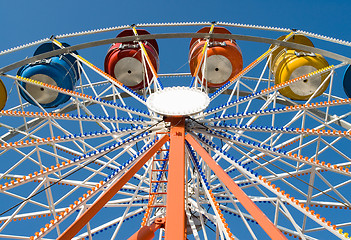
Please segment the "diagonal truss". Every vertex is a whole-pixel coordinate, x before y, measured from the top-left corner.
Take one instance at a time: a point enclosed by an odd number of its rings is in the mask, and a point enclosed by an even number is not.
[[[57,239],[63,240],[68,239],[72,239],[89,221],[112,197],[120,190],[147,161],[166,143],[169,138],[166,134],[165,136],[160,139],[154,146],[141,156],[141,158],[119,179],[105,192],[95,201],[93,205],[86,210],[83,214],[60,235]]]
[[[247,210],[259,224],[269,236],[273,239],[287,239],[282,233],[266,216],[253,202],[245,193],[228,175],[213,159],[203,147],[188,133],[186,136],[186,141],[190,143],[190,144],[198,153],[216,175],[226,186],[234,195],[239,201]]]

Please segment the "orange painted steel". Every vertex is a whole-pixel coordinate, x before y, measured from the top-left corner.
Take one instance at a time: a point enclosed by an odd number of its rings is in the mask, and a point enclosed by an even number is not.
[[[191,145],[217,176],[234,195],[238,200],[245,208],[263,229],[267,233],[271,239],[279,240],[280,239],[287,239],[283,234],[269,219],[260,209],[230,177],[217,163],[200,144],[196,141],[194,137],[189,134],[187,134],[185,138],[187,142]]]
[[[170,139],[169,161],[168,172],[167,194],[166,215],[165,240],[177,240],[186,239],[185,216],[185,117],[172,117],[165,120],[171,122]]]
[[[165,224],[165,219],[163,218],[157,218],[154,223],[149,226],[145,226],[139,229],[136,233],[131,236],[128,240],[151,240],[154,238],[155,234],[156,231],[160,228],[164,228]]]
[[[132,178],[134,174],[138,172],[141,168],[169,139],[170,136],[166,135],[156,142],[154,146],[144,153],[140,159],[117,181],[105,192],[74,222],[56,239],[60,240],[64,240],[71,239],[95,216],[105,205],[108,201],[114,197],[117,192]]]
[[[205,80],[208,87],[220,87],[231,79],[241,71],[243,67],[243,61],[241,51],[235,40],[221,39],[208,39],[210,40],[194,38],[190,41],[189,59],[189,63],[191,74],[195,77],[198,75],[201,80],[202,76],[202,72],[204,57],[205,55],[207,59],[207,69],[208,75],[212,75],[212,77],[208,76]],[[196,33],[206,33],[210,32],[224,34],[231,34],[230,31],[223,27],[204,27]],[[221,79],[221,81],[214,82],[215,79]],[[217,60],[208,61],[212,58],[217,59]]]

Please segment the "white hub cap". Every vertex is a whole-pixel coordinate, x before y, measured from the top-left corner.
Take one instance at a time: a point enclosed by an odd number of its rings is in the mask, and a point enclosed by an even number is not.
[[[116,63],[116,64],[114,68],[114,73],[117,80],[128,86],[133,86],[137,85],[141,82],[143,81],[143,75],[144,75],[142,63],[138,60],[134,58],[130,57],[126,57],[121,59]]]
[[[52,102],[57,98],[58,94],[58,92],[45,88],[41,86],[38,86],[30,84],[26,84],[26,89],[27,91],[38,103],[43,104],[47,104]],[[57,84],[55,80],[48,76],[43,74],[36,74],[32,76],[31,75],[31,79],[55,86],[57,86]]]
[[[220,55],[212,55],[207,58],[205,72],[204,76],[207,81],[214,84],[220,84],[228,80],[232,73],[232,67],[231,63],[227,57]],[[204,68],[205,64],[201,67]]]
[[[292,84],[289,86],[292,91],[297,95],[302,96],[308,96],[312,94],[316,91],[321,84],[322,82],[321,76],[315,76],[308,79]],[[303,75],[318,70],[312,66],[301,66],[291,73],[290,80],[298,77]]]
[[[172,87],[170,88],[166,88],[160,91],[154,93],[149,96],[146,102],[148,108],[152,111],[162,115],[171,116],[182,116],[193,115],[202,111],[208,107],[210,101],[209,97],[205,93],[200,90],[192,88],[186,87]]]

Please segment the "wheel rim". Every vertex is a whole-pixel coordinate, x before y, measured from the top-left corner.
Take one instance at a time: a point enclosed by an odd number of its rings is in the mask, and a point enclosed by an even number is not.
[[[330,85],[324,95],[301,103],[282,96],[278,91],[282,86],[274,86],[274,80],[268,70],[269,54],[259,57],[265,50],[257,53],[258,60],[251,67],[243,70],[242,78],[229,83],[219,90],[196,86],[202,91],[208,91],[211,102],[209,107],[201,114],[193,116],[186,121],[186,131],[210,151],[211,155],[269,218],[285,234],[308,239],[328,234],[342,238],[346,237],[340,229],[347,231],[349,220],[344,212],[350,209],[347,187],[349,179],[348,167],[350,158],[345,147],[350,144],[350,124],[347,118],[349,111],[349,101],[339,90],[343,85],[335,79],[335,72],[347,63],[332,59],[334,65],[323,71],[329,73]],[[3,163],[1,173],[3,178],[1,193],[4,200],[3,212],[38,191],[43,192],[0,216],[2,236],[36,236],[32,233],[18,233],[14,230],[20,225],[35,224],[39,237],[55,238],[67,228],[79,214],[76,210],[83,212],[85,203],[83,194],[88,194],[88,207],[92,204],[103,189],[118,178],[119,171],[112,173],[123,164],[131,164],[143,154],[152,141],[169,131],[169,124],[162,121],[162,116],[149,113],[144,101],[152,92],[161,90],[162,83],[171,84],[162,78],[173,75],[160,75],[160,82],[150,82],[148,90],[135,92],[120,85],[78,57],[79,63],[83,67],[82,78],[69,102],[53,110],[39,109],[31,106],[22,99],[5,107],[0,121],[4,129],[1,133],[1,158],[14,160]],[[193,225],[191,238],[215,236],[216,229],[227,239],[229,231],[239,238],[245,236],[267,237],[256,221],[208,168],[201,158],[186,146],[187,181],[187,213],[198,212],[202,226],[198,233]],[[160,170],[163,165],[152,160],[106,205],[76,237],[88,238],[97,234],[125,238],[131,236],[139,227],[130,232],[127,226],[139,224],[150,225],[156,217],[165,217],[165,207],[154,208],[148,207],[150,184],[150,179],[160,176],[150,170],[153,164]],[[3,80],[5,85],[15,80],[31,82],[29,79],[16,78],[6,71]],[[159,205],[165,205],[165,196],[159,196],[154,199]],[[162,159],[167,157],[167,143],[158,157]],[[158,186],[165,189],[165,175],[161,175]],[[66,210],[70,212],[57,220],[53,217]],[[183,81],[189,85],[192,78],[187,75]],[[131,209],[126,208],[132,197],[134,199]],[[213,197],[204,187],[207,181]],[[220,214],[224,215],[225,221],[217,219]],[[43,112],[43,116],[35,115],[35,111]],[[53,89],[58,92],[68,93],[61,89]],[[46,227],[50,220],[54,220],[53,224]],[[98,65],[98,60],[88,59]],[[8,101],[12,99],[13,94],[8,96]],[[226,222],[231,231],[224,227]],[[152,183],[151,191],[157,184]],[[215,209],[216,201],[220,210]],[[238,229],[246,229],[241,234]],[[328,207],[320,212],[321,207]],[[98,77],[103,80],[94,81]],[[334,217],[339,214],[344,217]]]

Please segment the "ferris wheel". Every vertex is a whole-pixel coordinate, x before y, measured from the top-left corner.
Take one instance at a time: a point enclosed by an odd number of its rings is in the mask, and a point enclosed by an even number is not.
[[[348,239],[351,228],[350,154],[351,140],[350,104],[351,100],[351,58],[343,55],[351,46],[349,42],[300,30],[222,22],[140,24],[100,29],[54,36],[0,52],[1,59],[11,54],[19,59],[6,66],[0,66],[0,200],[0,239],[166,239],[170,240],[189,239]],[[168,54],[162,55],[168,49],[185,61],[178,62]],[[172,66],[169,71],[162,71],[163,64]],[[27,57],[29,51],[33,56]]]

